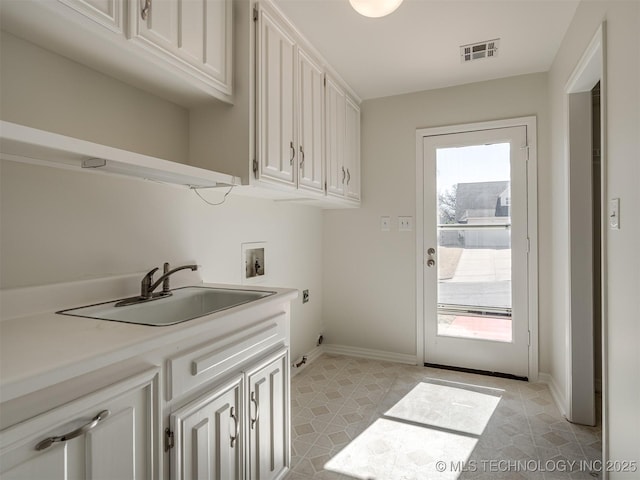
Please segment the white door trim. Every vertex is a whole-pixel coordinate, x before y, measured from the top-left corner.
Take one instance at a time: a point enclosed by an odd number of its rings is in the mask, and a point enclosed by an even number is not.
[[[565,138],[565,179],[566,203],[570,206],[570,166],[571,152],[569,134],[570,130],[569,97],[573,94],[590,90],[600,80],[600,151],[601,176],[600,181],[601,213],[601,303],[602,341],[601,345],[602,353],[602,460],[604,465],[609,458],[608,441],[609,437],[608,418],[608,312],[607,271],[608,262],[607,255],[608,232],[607,151],[607,117],[606,44],[606,24],[604,21],[598,28],[566,83],[565,87],[564,104],[565,126],[567,134]],[[572,348],[572,339],[571,302],[568,303],[566,316],[567,355],[565,359],[566,365],[567,382],[565,388],[566,408],[569,419],[573,416],[572,412],[574,399],[573,385],[579,375],[572,368],[573,358],[580,354]],[[571,232],[569,216],[567,236],[567,252],[570,252]],[[567,255],[566,270],[571,273],[571,255]],[[572,290],[570,274],[566,286],[568,293]],[[609,478],[609,472],[604,470],[603,479]]]
[[[424,245],[424,192],[423,188],[424,156],[423,137],[522,126],[527,128],[527,142],[529,146],[529,159],[527,169],[527,197],[528,231],[530,242],[530,252],[528,260],[528,288],[529,302],[528,309],[530,338],[528,379],[532,382],[537,381],[539,370],[538,347],[538,245],[537,222],[537,132],[535,116],[524,117],[484,122],[427,128],[420,128],[416,130],[416,213],[415,217],[416,251],[416,356],[420,363],[424,363],[425,359],[424,354],[424,268],[422,268]]]

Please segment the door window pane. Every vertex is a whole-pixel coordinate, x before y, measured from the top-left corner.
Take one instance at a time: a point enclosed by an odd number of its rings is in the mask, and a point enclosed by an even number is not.
[[[511,305],[511,217],[510,144],[498,144],[438,149],[436,157],[437,164],[438,254],[438,335],[455,336],[508,342],[512,342]]]

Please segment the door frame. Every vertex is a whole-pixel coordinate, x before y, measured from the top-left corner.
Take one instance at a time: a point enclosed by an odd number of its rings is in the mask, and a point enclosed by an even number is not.
[[[530,337],[528,356],[529,360],[528,377],[531,382],[537,381],[539,370],[538,345],[538,264],[537,189],[537,127],[536,116],[529,116],[515,118],[483,122],[416,129],[416,216],[415,220],[416,248],[416,357],[421,364],[425,363],[424,287],[425,283],[423,266],[425,246],[424,241],[424,148],[423,137],[471,132],[521,126],[525,126],[527,130],[527,141],[529,152],[527,168],[527,228],[529,236],[528,277],[528,316]]]

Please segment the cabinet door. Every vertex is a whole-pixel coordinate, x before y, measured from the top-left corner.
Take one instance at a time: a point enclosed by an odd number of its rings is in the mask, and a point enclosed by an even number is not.
[[[324,115],[324,75],[322,66],[302,50],[298,48],[298,76],[299,122],[298,133],[299,139],[298,158],[299,178],[298,183],[299,187],[324,192],[323,143]]]
[[[345,150],[345,156],[344,160],[346,172],[345,191],[345,195],[349,198],[355,200],[360,200],[360,110],[358,106],[352,99],[347,96],[346,101]]]
[[[196,77],[204,77],[206,81],[212,81],[221,92],[231,95],[232,79],[232,30],[232,0],[131,0],[130,15],[131,37],[142,40],[142,44],[154,54],[168,61],[178,69],[184,69],[186,61],[193,69],[186,71]]]
[[[243,476],[243,429],[242,375],[215,389],[179,410],[170,417],[171,427],[174,435],[175,443],[172,460],[173,476],[175,480],[205,479],[212,480],[240,480]]]
[[[87,397],[55,409],[2,432],[2,448],[0,452],[1,475],[3,480],[24,479],[110,479],[153,478],[158,477],[156,443],[153,436],[157,434],[157,420],[154,415],[157,410],[157,369],[151,373],[133,378]],[[35,447],[47,438],[68,435],[84,426],[83,433],[66,441],[60,441],[40,450]],[[98,420],[97,414],[105,411],[109,413]]]
[[[290,464],[290,433],[288,352],[283,350],[268,360],[258,369],[248,373],[249,403],[249,433],[250,437],[249,448],[249,478],[256,480],[272,480],[280,477]]]
[[[346,169],[344,163],[346,96],[344,91],[328,74],[326,77],[325,104],[326,165],[327,185],[327,193],[333,195],[343,197],[346,178]]]
[[[117,33],[123,33],[123,0],[57,0],[68,6],[88,18],[96,22]]]
[[[295,91],[296,47],[293,38],[279,22],[268,12],[261,8],[259,12],[258,43],[258,153],[260,168],[260,178],[268,178],[285,184],[296,185],[295,167],[298,143],[295,134],[295,119],[296,97]]]

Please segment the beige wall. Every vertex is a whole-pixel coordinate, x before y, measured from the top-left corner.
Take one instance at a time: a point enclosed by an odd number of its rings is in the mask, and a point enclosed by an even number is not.
[[[166,261],[176,265],[191,261],[202,265],[203,280],[211,282],[239,283],[241,272],[241,242],[267,241],[270,285],[310,290],[312,300],[303,306],[299,297],[292,306],[292,359],[312,350],[321,328],[322,284],[321,272],[322,212],[311,207],[278,203],[230,194],[225,204],[215,207],[206,205],[190,190],[134,179],[2,161],[0,165],[0,288],[11,288],[78,280],[145,271]],[[2,44],[0,97],[2,101],[1,119],[171,160],[187,160],[189,139],[189,111],[9,35],[2,35]],[[202,195],[215,202],[221,199],[221,193],[206,191]]]
[[[166,159],[183,163],[187,163],[189,150],[189,114],[187,110],[177,105],[116,80],[64,57],[55,54],[3,31],[0,44],[0,57],[2,64],[0,72],[0,118],[4,120]]]
[[[397,216],[415,216],[416,194],[415,172],[416,168],[415,135],[418,128],[536,115],[538,122],[538,158],[540,174],[540,250],[545,252],[548,245],[548,221],[550,208],[544,186],[548,183],[547,76],[541,73],[417,93],[365,101],[362,105],[362,208],[357,210],[327,211],[324,216],[324,314],[327,342],[409,355],[416,354],[416,264],[414,232],[397,232]],[[540,325],[541,369],[545,372],[549,331],[546,309],[542,308]],[[392,232],[381,232],[379,223],[382,215],[392,216]],[[550,293],[542,283],[540,304],[544,307]],[[543,260],[540,275],[548,275],[549,267]]]
[[[640,337],[640,265],[637,250],[640,233],[639,161],[640,142],[640,3],[636,1],[588,1],[580,4],[549,73],[549,86],[551,117],[551,158],[549,175],[551,200],[558,208],[553,209],[551,219],[551,251],[553,269],[547,279],[552,293],[549,312],[552,320],[551,373],[559,387],[564,391],[567,387],[566,322],[568,311],[568,271],[566,259],[568,254],[567,201],[566,115],[564,109],[564,94],[566,82],[601,23],[606,21],[606,115],[606,152],[607,198],[620,198],[621,212],[621,230],[615,231],[607,230],[608,277],[605,284],[608,294],[608,307],[604,318],[607,323],[608,387],[609,404],[608,409],[610,459],[640,462],[640,413],[638,406],[640,395],[640,358],[638,344]],[[638,473],[612,473],[611,478],[637,478]]]

